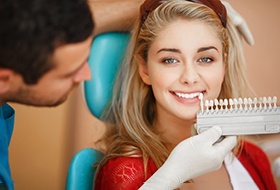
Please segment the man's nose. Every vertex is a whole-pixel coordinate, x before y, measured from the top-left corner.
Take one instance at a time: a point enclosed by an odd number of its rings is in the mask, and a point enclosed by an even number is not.
[[[91,78],[91,71],[88,63],[86,63],[79,71],[74,77],[74,82],[78,83],[82,82],[86,80],[90,80]]]

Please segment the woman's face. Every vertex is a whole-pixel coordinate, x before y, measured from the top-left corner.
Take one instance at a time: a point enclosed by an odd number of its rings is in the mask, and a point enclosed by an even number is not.
[[[163,30],[159,32],[153,43],[152,43],[148,52],[148,59],[147,63],[139,63],[139,71],[142,79],[147,85],[151,85],[156,100],[157,110],[157,115],[162,116],[166,115],[186,120],[195,120],[196,114],[200,107],[198,96],[202,93],[205,99],[214,99],[218,97],[224,77],[225,70],[223,60],[222,43],[210,26],[198,21],[178,20],[168,26]]]

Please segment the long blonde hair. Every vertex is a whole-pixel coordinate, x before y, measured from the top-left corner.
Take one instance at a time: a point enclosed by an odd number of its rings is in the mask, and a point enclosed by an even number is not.
[[[105,158],[100,162],[100,168],[110,159],[115,157],[130,156],[138,156],[143,158],[145,169],[147,164],[147,160],[151,158],[158,168],[165,162],[170,152],[166,148],[163,141],[155,130],[154,125],[156,113],[154,96],[150,86],[146,85],[142,80],[138,72],[137,56],[141,56],[147,62],[147,52],[159,32],[171,23],[179,19],[198,20],[211,26],[221,40],[223,46],[223,50],[226,67],[225,77],[219,98],[245,97],[248,96],[251,89],[246,79],[245,62],[243,54],[242,45],[239,35],[232,23],[228,20],[227,28],[223,27],[219,18],[213,10],[208,7],[203,5],[182,0],[174,0],[163,3],[152,12],[151,12],[144,23],[136,22],[135,29],[133,32],[126,56],[115,84],[114,94],[110,105],[103,118],[106,122],[107,126],[107,132],[102,142],[105,142],[106,147],[105,154]]]

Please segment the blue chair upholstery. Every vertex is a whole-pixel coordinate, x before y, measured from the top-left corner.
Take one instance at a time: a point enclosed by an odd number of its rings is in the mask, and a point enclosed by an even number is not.
[[[93,180],[96,168],[95,166],[94,168],[94,164],[98,162],[102,159],[103,155],[102,153],[98,151],[91,148],[86,148],[76,153],[71,162],[68,172],[66,187],[67,190],[92,190],[93,184]]]
[[[92,72],[92,76],[91,80],[84,83],[84,95],[86,104],[90,111],[95,117],[100,118],[103,111],[111,97],[112,92],[112,88],[119,66],[123,59],[125,52],[126,48],[130,38],[130,34],[127,32],[117,32],[113,33],[105,33],[98,36],[94,39],[91,50],[88,62],[89,62],[90,68]]]
[[[113,84],[121,62],[122,62],[128,42],[130,38],[130,33],[126,32],[114,32],[110,33],[105,33],[98,36],[93,41],[88,62],[92,73],[92,79],[83,83],[83,91],[85,103],[92,115],[100,119],[102,113],[111,97]],[[91,148],[86,148],[76,153],[71,161],[66,182],[66,190],[92,190],[94,176],[95,172],[94,163],[99,162],[103,156],[100,152]]]

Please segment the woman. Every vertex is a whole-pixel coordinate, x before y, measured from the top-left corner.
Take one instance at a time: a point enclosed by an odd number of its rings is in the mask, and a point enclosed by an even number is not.
[[[191,139],[191,132],[196,119],[196,114],[199,109],[199,96],[204,96],[204,99],[247,97],[251,95],[251,91],[245,75],[245,63],[242,51],[242,46],[238,34],[226,14],[226,10],[220,2],[216,0],[208,1],[204,0],[191,2],[182,0],[177,0],[164,2],[156,1],[146,1],[141,7],[141,18],[135,28],[128,54],[124,63],[117,81],[111,106],[105,116],[108,126],[108,130],[104,141],[106,146],[105,157],[100,164],[96,180],[95,189],[137,189],[169,159],[170,154],[175,147],[186,139]],[[224,164],[216,171],[202,175],[194,175],[186,179],[188,183],[199,183],[213,181],[219,181],[219,186],[225,189],[276,189],[270,169],[268,160],[264,153],[254,145],[241,141],[227,157]],[[199,166],[199,162],[191,162],[195,167],[190,166],[190,170],[194,170]],[[195,146],[200,143],[195,141],[189,144]],[[262,169],[269,173],[263,175]],[[194,151],[187,147],[185,151]],[[243,179],[238,179],[241,173]],[[197,160],[201,159],[198,155]]]

